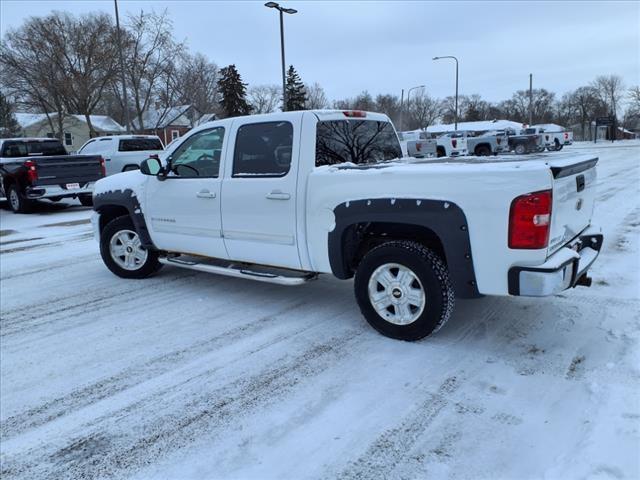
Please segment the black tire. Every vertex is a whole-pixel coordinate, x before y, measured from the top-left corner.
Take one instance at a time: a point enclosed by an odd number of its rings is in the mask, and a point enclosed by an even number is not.
[[[556,151],[561,151],[563,149],[564,145],[559,143],[558,144],[558,145],[556,149]]]
[[[514,151],[515,154],[522,155],[528,152],[527,151],[525,144],[519,144],[515,146]]]
[[[145,250],[147,254],[145,261],[137,265],[135,269],[126,269],[119,265],[111,254],[110,247],[111,240],[119,233],[126,231],[135,232],[135,228],[131,219],[128,214],[114,219],[105,226],[101,234],[100,241],[100,252],[104,263],[110,271],[121,278],[138,279],[146,278],[158,272],[162,266],[158,259],[158,252],[151,250]]]
[[[476,148],[474,152],[476,156],[490,156],[491,154],[491,150],[488,146],[484,145],[481,145]]]
[[[453,310],[455,299],[453,288],[450,281],[447,268],[442,260],[435,252],[416,242],[408,241],[391,241],[374,248],[365,255],[358,267],[354,283],[355,295],[361,311],[368,323],[379,332],[388,337],[408,341],[418,340],[435,332],[448,320]],[[400,325],[384,318],[377,312],[370,299],[369,290],[370,281],[376,270],[390,264],[397,264],[411,271],[419,282],[412,285],[422,288],[424,295],[424,306],[422,311],[413,312],[417,317],[411,323]],[[376,288],[385,288],[376,283]]]
[[[446,155],[446,152],[443,146],[437,146],[437,148],[436,153],[438,158],[447,156]]]
[[[86,207],[92,207],[93,205],[93,200],[92,195],[80,195],[78,198],[81,204],[82,205]]]
[[[29,213],[33,206],[33,201],[30,200],[24,197],[17,187],[17,186],[12,184],[8,187],[7,194],[7,198],[9,206],[14,213]]]

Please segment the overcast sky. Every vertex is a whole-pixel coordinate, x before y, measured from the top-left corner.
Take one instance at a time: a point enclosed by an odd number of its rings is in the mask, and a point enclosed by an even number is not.
[[[456,55],[460,62],[460,94],[478,93],[492,101],[508,98],[515,90],[528,88],[528,74],[534,74],[534,88],[544,87],[560,94],[587,83],[600,74],[620,74],[627,86],[640,83],[640,2],[587,1],[549,2],[500,1],[496,2],[306,1],[282,1],[281,5],[298,9],[299,13],[285,17],[286,60],[295,66],[305,82],[320,82],[330,99],[354,96],[365,89],[374,94],[390,92],[400,95],[401,90],[425,83],[430,94],[443,97],[454,93],[454,62],[450,60],[431,61],[432,56]],[[175,38],[186,41],[192,52],[202,52],[221,67],[235,62],[245,82],[251,85],[280,82],[279,24],[276,11],[263,6],[263,2],[237,1],[147,1],[119,0],[121,17],[134,12],[167,9],[173,19]],[[55,9],[77,14],[92,11],[113,12],[113,0],[42,1],[20,0],[0,0],[0,26],[3,35],[7,28],[19,26],[26,17],[43,15]]]

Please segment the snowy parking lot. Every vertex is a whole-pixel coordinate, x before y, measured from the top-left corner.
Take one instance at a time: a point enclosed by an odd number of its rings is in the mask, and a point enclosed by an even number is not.
[[[217,479],[328,478],[470,478],[507,479],[640,478],[640,141],[609,144],[580,144],[565,149],[599,155],[598,201],[593,223],[601,225],[606,238],[602,253],[592,272],[593,287],[573,289],[551,298],[491,298],[458,302],[453,317],[436,335],[412,344],[379,336],[363,319],[353,297],[353,284],[326,276],[300,287],[285,287],[165,267],[157,276],[143,281],[118,279],[102,264],[89,222],[91,211],[75,202],[40,205],[33,215],[13,215],[5,206],[0,212],[0,374],[1,477],[5,479],[118,478]]]

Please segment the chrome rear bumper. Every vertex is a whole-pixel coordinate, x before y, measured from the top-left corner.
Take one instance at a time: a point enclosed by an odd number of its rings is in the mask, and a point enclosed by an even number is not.
[[[549,257],[545,263],[535,266],[515,266],[510,269],[508,275],[509,294],[523,296],[546,296],[553,295],[569,288],[589,283],[582,280],[586,275],[588,270],[598,257],[603,243],[603,236],[599,228],[589,227],[572,241]]]

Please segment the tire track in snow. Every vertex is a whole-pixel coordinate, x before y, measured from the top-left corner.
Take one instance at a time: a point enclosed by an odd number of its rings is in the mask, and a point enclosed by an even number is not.
[[[313,344],[294,356],[286,354],[284,358],[274,358],[271,364],[251,376],[238,378],[212,391],[202,390],[202,383],[212,379],[216,369],[209,370],[171,386],[143,400],[82,427],[83,435],[65,440],[63,445],[40,445],[14,456],[5,455],[0,473],[3,477],[35,479],[39,478],[74,479],[89,479],[123,477],[155,462],[166,455],[189,445],[205,435],[215,441],[216,436],[248,415],[252,415],[284,398],[349,355],[364,330],[352,330],[321,343]],[[148,415],[151,408],[156,415]],[[165,403],[170,398],[173,405]]]
[[[350,464],[335,477],[346,480],[357,479],[384,479],[389,477],[397,466],[405,460],[420,437],[425,434],[432,423],[445,408],[452,403],[451,397],[458,389],[462,382],[459,374],[447,377],[434,393],[429,393],[423,402],[406,416],[399,425],[385,431],[374,440],[363,454]]]
[[[246,324],[238,326],[222,333],[179,349],[156,356],[139,365],[132,366],[113,375],[72,391],[65,395],[48,401],[43,404],[11,416],[0,423],[0,430],[5,441],[25,431],[39,426],[128,389],[150,379],[182,366],[197,357],[248,338],[268,329],[278,323],[282,314],[294,311],[306,305],[306,301],[300,301]],[[276,341],[282,341],[313,326],[306,325],[302,328],[290,331],[284,336],[279,337]],[[212,320],[227,315],[227,311],[211,317]],[[265,345],[270,345],[274,343],[271,339]]]
[[[41,326],[61,321],[68,323],[77,317],[84,316],[90,311],[95,311],[113,304],[115,298],[123,304],[152,296],[166,296],[168,292],[152,288],[177,283],[188,283],[198,274],[193,272],[186,272],[171,276],[156,277],[143,282],[135,282],[140,285],[135,288],[131,288],[132,283],[128,282],[120,284],[115,288],[106,291],[93,288],[77,291],[72,294],[34,304],[28,307],[20,307],[4,311],[0,322],[0,338],[5,338],[13,336],[27,330],[32,330]],[[81,323],[73,322],[73,327],[83,324],[91,323],[95,320],[90,318]],[[172,293],[179,295],[179,291],[175,288]],[[48,332],[48,336],[59,332]]]

